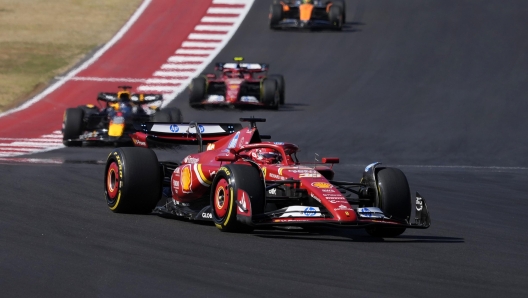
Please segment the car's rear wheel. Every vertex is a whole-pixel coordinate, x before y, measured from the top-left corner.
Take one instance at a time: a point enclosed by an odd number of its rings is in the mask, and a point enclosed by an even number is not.
[[[191,107],[199,107],[201,103],[205,98],[206,94],[206,86],[207,82],[205,77],[197,77],[192,80],[192,81],[189,87],[190,92],[189,103]]]
[[[333,4],[330,8],[329,13],[328,11],[329,20],[333,25],[335,30],[342,30],[343,20],[343,11],[341,7],[334,5]]]
[[[406,177],[402,171],[396,168],[378,168],[376,177],[377,175],[378,198],[374,205],[382,210],[385,216],[404,222],[410,220],[411,212],[411,200],[410,189]],[[367,233],[376,237],[395,237],[400,235],[407,229],[403,227],[395,227],[395,228],[384,226],[366,228]]]
[[[69,108],[64,112],[63,127],[63,144],[68,147],[78,146],[82,146],[82,141],[69,141],[69,139],[79,139],[80,135],[82,134],[84,113],[82,109],[78,108]]]
[[[273,109],[278,109],[280,100],[280,95],[278,91],[277,84],[276,80],[269,78],[267,78],[263,80],[261,88],[261,101],[265,106],[270,108]]]
[[[276,81],[280,99],[279,102],[280,105],[284,105],[285,101],[285,81],[283,76],[282,75],[278,75],[274,74],[276,75],[270,75],[269,78],[271,78],[275,80]]]
[[[137,213],[142,214],[149,213],[155,207],[161,196],[161,186],[162,178],[159,163],[156,154],[151,149],[134,147],[128,148],[117,148],[112,151],[107,159],[105,170],[104,185],[105,196],[107,204],[111,211],[119,213]]]
[[[270,7],[269,22],[270,28],[273,29],[279,29],[275,26],[278,26],[280,21],[282,20],[282,15],[283,11],[282,6],[281,4],[272,4]]]
[[[263,213],[265,204],[265,195],[263,178],[261,176],[261,171],[254,167],[245,165],[237,165],[231,164],[220,168],[213,181],[211,195],[212,217],[215,224],[221,231],[228,232],[249,232],[253,230],[252,227],[242,223],[237,220],[237,202],[244,202],[244,198],[240,197],[240,190],[246,193],[251,205],[250,207],[252,214],[259,214]]]
[[[179,123],[183,121],[183,117],[180,109],[176,108],[166,108],[155,113],[152,117],[152,121],[155,122],[170,122]]]

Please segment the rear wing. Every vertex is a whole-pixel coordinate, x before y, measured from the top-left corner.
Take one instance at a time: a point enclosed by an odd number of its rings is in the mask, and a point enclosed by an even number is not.
[[[196,144],[200,145],[200,152],[203,151],[202,143],[213,143],[242,129],[241,123],[198,123],[194,122],[184,123],[154,122],[147,122],[134,126],[138,132],[131,134],[134,144],[141,147],[169,147],[175,145],[189,145]]]
[[[135,93],[130,95],[130,101],[136,104],[145,104],[163,100],[163,96],[160,94],[151,94]],[[102,101],[110,103],[119,102],[118,93],[104,92],[102,92],[98,94],[97,99],[98,101]]]
[[[269,64],[265,63],[243,63],[229,62],[227,63],[223,62],[221,63],[216,63],[215,66],[215,70],[221,71],[230,69],[243,71],[258,72],[264,72],[269,70]]]

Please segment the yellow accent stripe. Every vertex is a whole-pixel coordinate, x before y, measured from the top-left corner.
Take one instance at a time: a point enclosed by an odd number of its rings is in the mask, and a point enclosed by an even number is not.
[[[118,207],[120,200],[121,194],[121,190],[119,190],[118,197],[116,202],[114,206],[109,208],[112,210],[114,210]]]
[[[226,220],[223,225],[226,226],[227,226],[228,223],[231,216],[231,212],[233,208],[232,209],[233,199],[233,191],[232,187],[229,187],[230,191],[230,197],[231,197],[228,208],[229,206],[228,214]]]
[[[204,175],[202,171],[201,164],[198,164],[197,166],[198,172],[201,178],[206,184],[210,185],[212,182],[207,179],[205,175]]]

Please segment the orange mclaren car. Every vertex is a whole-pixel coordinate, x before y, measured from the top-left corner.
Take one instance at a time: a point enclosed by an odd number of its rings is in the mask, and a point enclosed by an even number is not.
[[[346,9],[344,0],[334,0],[330,1],[324,0],[305,0],[299,1],[275,0],[271,6],[269,16],[271,29],[295,28],[316,29],[326,29],[341,30],[346,20]]]

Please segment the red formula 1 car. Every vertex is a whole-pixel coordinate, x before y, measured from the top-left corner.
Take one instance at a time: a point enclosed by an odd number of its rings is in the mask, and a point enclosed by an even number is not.
[[[149,123],[143,124],[143,130],[134,134],[135,144],[146,148],[118,148],[111,152],[106,163],[104,182],[106,202],[113,212],[144,213],[152,212],[179,216],[194,220],[212,220],[221,231],[238,232],[247,232],[263,226],[294,226],[327,225],[345,228],[364,228],[370,235],[378,237],[392,237],[400,235],[408,228],[428,228],[430,224],[429,214],[425,200],[417,193],[415,219],[411,220],[412,202],[408,183],[404,174],[398,168],[380,167],[378,162],[366,167],[360,182],[347,182],[334,179],[332,165],[339,162],[338,158],[322,158],[322,163],[301,164],[295,155],[299,147],[289,143],[261,141],[270,137],[260,135],[255,123],[265,119],[245,118],[240,121],[248,121],[252,124],[245,129],[239,124]],[[199,144],[200,152],[185,157],[181,163],[171,162],[159,162],[155,153],[147,147],[162,143]],[[208,144],[206,151],[201,150],[204,143]]]
[[[242,63],[243,58],[235,58],[235,62],[231,63],[216,63],[215,69],[217,73],[212,73],[202,76],[194,78],[189,86],[190,93],[189,102],[191,107],[198,108],[209,106],[236,106],[241,107],[245,106],[262,107],[276,109],[285,102],[285,82],[282,75],[267,75],[269,65],[264,63]]]

